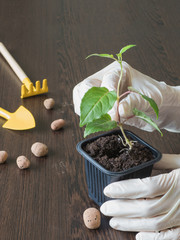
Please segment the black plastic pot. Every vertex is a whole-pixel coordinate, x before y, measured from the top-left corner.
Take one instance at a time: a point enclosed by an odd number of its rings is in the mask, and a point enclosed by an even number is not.
[[[150,176],[152,171],[153,165],[155,163],[161,159],[161,153],[157,150],[155,149],[147,143],[131,132],[126,130],[125,131],[126,135],[135,140],[146,146],[152,151],[153,155],[153,159],[147,162],[129,169],[124,171],[116,172],[112,172],[107,170],[103,167],[86,153],[83,149],[83,148],[87,143],[92,142],[98,138],[104,136],[108,136],[113,134],[117,134],[121,135],[121,134],[120,130],[115,130],[92,138],[90,139],[84,140],[78,143],[77,146],[77,151],[84,157],[85,163],[86,183],[87,181],[88,191],[89,196],[96,204],[100,205],[109,199],[104,195],[103,190],[107,185],[113,182],[132,178],[142,178]]]

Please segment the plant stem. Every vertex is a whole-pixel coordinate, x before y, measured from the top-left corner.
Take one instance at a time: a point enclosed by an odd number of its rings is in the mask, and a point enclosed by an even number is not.
[[[122,60],[122,56],[121,56],[118,62],[120,64],[121,70],[121,71],[118,83],[117,92],[117,104],[118,120],[118,125],[122,133],[126,143],[127,146],[128,144],[130,151],[132,148],[132,143],[127,137],[125,133],[121,123],[120,122],[119,107],[119,102],[121,97],[131,92],[129,91],[125,92],[124,94],[120,95],[120,85],[122,78],[123,73]]]
[[[120,65],[121,69],[121,71],[118,83],[117,92],[117,100],[119,103],[120,95],[119,93],[120,89],[120,85],[122,78],[123,73],[122,60],[122,56],[120,60],[121,61],[118,61]]]
[[[120,95],[119,98],[120,99],[124,96],[132,92],[130,91],[126,91],[126,92]]]
[[[122,133],[126,143],[127,146],[128,144],[130,151],[132,148],[132,143],[127,137],[122,126],[123,125],[119,123],[118,126],[120,129]]]
[[[123,70],[122,65],[122,56],[119,60],[115,60],[120,64],[121,70],[120,77],[119,77],[117,89],[117,107],[118,119],[118,123],[120,123],[119,107],[120,96],[120,92],[119,94],[120,90],[120,85],[122,77]]]

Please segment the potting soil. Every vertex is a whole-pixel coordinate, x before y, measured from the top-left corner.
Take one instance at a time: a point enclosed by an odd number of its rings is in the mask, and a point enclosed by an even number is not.
[[[84,147],[84,151],[85,151],[95,160],[106,169],[110,171],[117,172],[131,168],[153,159],[153,155],[150,149],[147,147],[143,145],[138,142],[134,142],[132,149],[130,150],[122,144],[122,139],[117,135],[110,135],[112,136],[107,136],[98,138],[98,139],[93,142],[89,143]]]

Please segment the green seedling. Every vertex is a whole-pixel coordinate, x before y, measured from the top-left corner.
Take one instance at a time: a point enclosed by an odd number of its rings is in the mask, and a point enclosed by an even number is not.
[[[93,54],[89,55],[86,59],[92,56],[96,56],[100,57],[109,58],[116,61],[120,64],[121,71],[118,83],[117,92],[113,91],[109,91],[106,87],[93,87],[87,91],[82,99],[80,109],[80,127],[86,126],[84,133],[84,138],[90,134],[101,131],[108,131],[118,127],[120,128],[125,141],[125,145],[132,149],[133,142],[128,139],[123,129],[122,123],[120,121],[120,117],[118,112],[118,120],[117,122],[111,119],[110,115],[108,113],[109,110],[111,110],[117,100],[117,110],[119,105],[120,99],[125,95],[131,93],[129,92],[134,92],[138,94],[147,101],[148,101],[150,105],[154,111],[158,120],[159,111],[158,107],[156,103],[153,99],[146,96],[142,94],[132,87],[133,86],[128,87],[128,91],[120,95],[119,91],[123,73],[122,54],[136,45],[127,45],[121,49],[119,53],[115,56],[111,54]],[[135,116],[145,121],[151,125],[160,132],[162,137],[162,133],[155,122],[148,116],[143,112],[135,108],[133,110],[133,117]]]

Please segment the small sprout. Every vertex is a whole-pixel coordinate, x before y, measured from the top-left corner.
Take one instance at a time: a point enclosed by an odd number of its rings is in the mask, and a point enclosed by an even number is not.
[[[87,58],[94,56],[109,58],[116,61],[120,64],[121,71],[118,83],[117,89],[117,93],[114,91],[110,91],[104,87],[92,87],[87,91],[82,99],[80,107],[80,127],[86,126],[84,134],[84,138],[90,134],[101,131],[106,131],[111,130],[117,127],[119,127],[123,135],[124,141],[121,139],[123,145],[128,146],[129,149],[131,149],[133,145],[133,141],[131,141],[127,138],[120,120],[119,111],[118,114],[118,122],[112,121],[108,111],[111,110],[117,100],[117,110],[118,108],[121,97],[133,91],[142,96],[145,100],[149,102],[150,105],[153,109],[158,119],[159,110],[157,105],[154,100],[142,94],[135,89],[131,87],[128,88],[128,91],[120,95],[119,91],[122,78],[123,71],[122,58],[122,54],[136,45],[127,45],[121,49],[119,53],[115,56],[111,54],[97,54],[97,53],[89,55]],[[133,115],[142,119],[150,124],[157,130],[162,134],[156,123],[149,118],[146,114],[136,109],[133,109]]]

